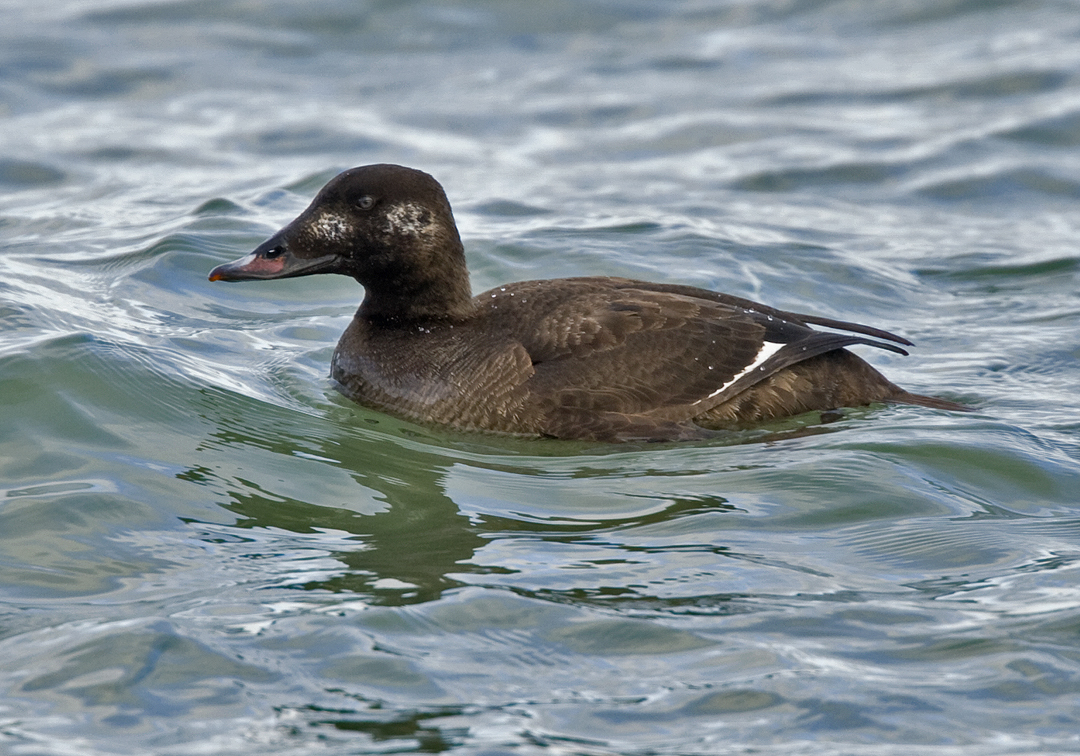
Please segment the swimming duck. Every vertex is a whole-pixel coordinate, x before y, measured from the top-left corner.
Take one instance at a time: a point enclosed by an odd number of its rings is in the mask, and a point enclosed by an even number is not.
[[[693,439],[717,431],[810,412],[892,401],[957,412],[969,409],[950,401],[911,393],[897,386],[845,347],[865,345],[904,354],[912,342],[878,328],[775,309],[746,299],[686,285],[654,283],[615,277],[577,277],[511,283],[472,297],[464,251],[444,189],[431,175],[403,166],[380,164],[349,169],[333,178],[297,218],[242,259],[213,268],[210,281],[264,280],[328,273],[350,275],[365,288],[365,297],[332,356],[331,375],[344,395],[359,403],[415,421],[469,430],[604,441]]]

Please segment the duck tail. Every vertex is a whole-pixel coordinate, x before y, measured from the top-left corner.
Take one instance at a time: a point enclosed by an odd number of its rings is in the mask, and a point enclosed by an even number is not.
[[[921,406],[935,409],[958,412],[974,412],[975,408],[945,399],[917,394],[902,390],[888,399],[890,401]]]

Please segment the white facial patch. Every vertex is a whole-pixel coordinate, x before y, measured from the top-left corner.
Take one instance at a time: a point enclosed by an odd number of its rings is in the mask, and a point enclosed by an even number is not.
[[[771,342],[764,342],[752,361],[742,370],[716,390],[709,395],[706,399],[710,399],[718,395],[731,386],[742,377],[749,374],[760,366],[767,360],[784,346],[784,344]]]
[[[330,213],[323,213],[313,220],[310,226],[313,233],[320,239],[336,242],[346,239],[352,231],[351,225],[343,217]]]
[[[391,234],[408,235],[420,235],[426,233],[432,224],[432,214],[419,205],[411,202],[405,202],[388,207],[385,214],[387,232]]]

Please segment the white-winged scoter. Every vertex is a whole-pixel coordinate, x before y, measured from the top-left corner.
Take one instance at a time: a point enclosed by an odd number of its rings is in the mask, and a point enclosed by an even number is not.
[[[807,412],[891,401],[956,411],[969,409],[957,403],[904,391],[844,347],[863,344],[905,354],[906,339],[873,327],[781,311],[746,299],[689,286],[607,277],[562,278],[505,284],[472,298],[464,251],[447,198],[440,184],[426,173],[394,164],[351,168],[332,179],[299,217],[243,258],[214,268],[210,281],[275,279],[336,272],[353,277],[366,289],[364,299],[333,355],[331,373],[343,393],[354,401],[416,421],[464,429],[606,441],[698,439],[709,429],[727,429]],[[815,331],[810,324],[848,333]]]

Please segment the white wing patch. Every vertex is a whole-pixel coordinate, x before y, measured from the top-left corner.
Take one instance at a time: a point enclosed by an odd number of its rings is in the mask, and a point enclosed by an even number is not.
[[[347,238],[352,232],[352,225],[341,216],[330,213],[323,213],[311,222],[311,228],[314,234],[320,239],[337,242]]]
[[[387,232],[392,234],[415,235],[421,235],[427,232],[432,222],[432,215],[420,205],[410,202],[405,202],[391,206],[387,209],[385,215]]]
[[[760,366],[786,344],[765,341],[752,361],[741,371],[734,376],[702,401],[715,397],[731,386],[742,377],[749,374]]]

